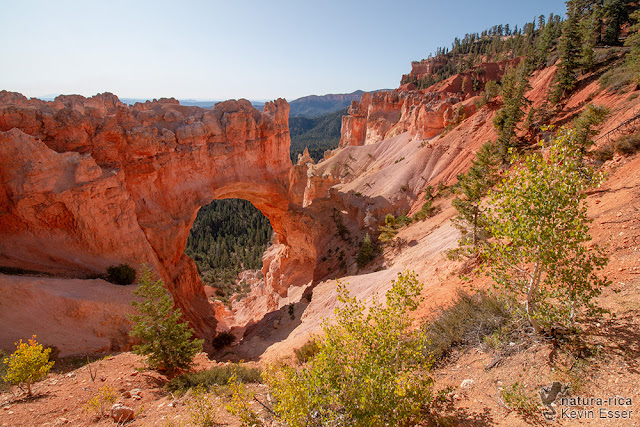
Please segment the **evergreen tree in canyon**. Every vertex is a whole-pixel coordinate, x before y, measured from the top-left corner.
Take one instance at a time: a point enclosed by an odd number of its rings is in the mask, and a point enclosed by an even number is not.
[[[497,155],[495,143],[487,142],[481,147],[467,172],[458,176],[457,192],[459,195],[453,200],[452,204],[459,213],[453,220],[456,227],[461,231],[462,235],[460,242],[461,247],[468,247],[471,254],[475,251],[480,240],[484,240],[489,236],[488,223],[481,204],[483,199],[496,182],[498,168],[500,161]]]
[[[575,1],[567,1],[567,19],[564,23],[559,47],[560,53],[560,62],[557,73],[554,80],[554,85],[551,90],[550,99],[552,104],[556,104],[564,98],[575,88],[577,81],[576,73],[580,66],[580,62],[581,44],[579,28],[579,21],[580,15]]]
[[[498,136],[497,147],[499,156],[504,160],[507,160],[508,150],[518,145],[516,133],[519,124],[525,116],[525,110],[532,102],[525,97],[525,94],[531,87],[529,82],[530,72],[528,60],[526,58],[520,62],[519,67],[513,68],[506,73],[502,80],[501,94],[503,102],[502,108],[498,111],[493,120],[493,124],[498,132]]]

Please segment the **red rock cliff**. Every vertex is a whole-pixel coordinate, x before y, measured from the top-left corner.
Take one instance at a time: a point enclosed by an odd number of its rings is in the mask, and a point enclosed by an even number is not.
[[[277,236],[277,242],[266,258],[263,271],[268,286],[282,295],[289,286],[310,280],[315,256],[310,218],[295,203],[290,191],[293,168],[289,157],[288,104],[282,99],[266,104],[263,112],[256,111],[247,100],[221,102],[210,110],[179,105],[175,100],[163,100],[128,106],[109,93],[87,98],[79,96],[60,96],[52,102],[29,100],[19,94],[2,91],[0,98],[0,265],[75,277],[93,277],[104,274],[109,265],[124,262],[138,267],[145,262],[158,271],[191,325],[200,336],[210,336],[216,328],[214,313],[207,300],[193,260],[183,254],[189,232],[199,208],[214,199],[239,198],[249,200],[269,218]]]
[[[342,117],[342,131],[339,147],[367,145],[407,132],[413,137],[421,139],[429,139],[441,133],[454,118],[456,105],[461,102],[467,118],[476,111],[475,103],[466,101],[480,93],[489,80],[499,81],[509,66],[517,65],[519,59],[511,61],[505,61],[498,63],[484,63],[470,69],[464,73],[455,75],[424,90],[415,90],[415,84],[411,88],[405,85],[393,91],[384,91],[363,94],[360,102],[353,102],[346,116]],[[443,64],[441,57],[412,63],[412,70],[408,77],[419,78],[438,71]]]

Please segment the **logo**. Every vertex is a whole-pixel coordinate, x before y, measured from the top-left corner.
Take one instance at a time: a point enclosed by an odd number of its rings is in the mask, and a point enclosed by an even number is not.
[[[551,385],[543,386],[539,392],[542,404],[547,408],[542,411],[544,418],[548,421],[553,421],[557,418],[557,413],[556,409],[553,405],[555,402],[569,391],[570,387],[563,384],[555,380]]]

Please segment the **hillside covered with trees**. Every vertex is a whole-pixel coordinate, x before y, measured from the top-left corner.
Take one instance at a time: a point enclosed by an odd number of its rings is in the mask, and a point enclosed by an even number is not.
[[[204,284],[216,288],[218,297],[226,302],[233,293],[245,293],[249,290],[236,286],[237,275],[243,270],[253,270],[262,268],[262,256],[271,240],[273,232],[268,219],[248,201],[235,199],[215,200],[211,203],[201,208],[193,225],[187,243],[186,254],[193,258],[197,266]]]
[[[554,64],[558,59],[562,59],[561,76],[564,89],[574,83],[573,72],[583,72],[592,68],[596,59],[595,48],[605,46],[623,46],[624,42],[632,32],[627,25],[631,15],[638,7],[637,2],[628,0],[571,0],[567,2],[567,17],[552,14],[539,16],[531,22],[526,23],[520,27],[507,24],[496,25],[479,33],[469,33],[460,38],[456,37],[451,47],[442,47],[428,57],[440,59],[437,71],[420,79],[405,74],[400,84],[415,83],[419,89],[427,88],[456,74],[462,73],[483,62],[495,62],[522,57],[526,57],[534,69],[540,69]]]
[[[340,110],[349,106],[353,100],[359,101],[364,91],[358,90],[348,94],[310,95],[296,99],[290,102],[290,118],[296,117],[317,118],[334,112]]]
[[[304,117],[290,117],[289,125],[291,140],[291,154],[292,162],[296,163],[298,155],[308,148],[310,156],[317,162],[322,159],[326,150],[337,148],[340,138],[342,116],[346,114],[347,109],[345,108],[316,118]]]

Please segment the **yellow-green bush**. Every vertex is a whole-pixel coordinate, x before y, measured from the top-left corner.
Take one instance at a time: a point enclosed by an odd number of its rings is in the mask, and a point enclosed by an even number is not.
[[[254,399],[254,395],[235,374],[230,379],[228,383],[231,390],[231,400],[225,407],[226,410],[240,419],[242,426],[253,427],[263,426],[263,424],[259,416],[252,408],[250,402]]]
[[[384,304],[374,301],[370,309],[366,310],[365,303],[350,296],[346,286],[338,284],[338,299],[341,304],[335,311],[335,322],[323,324],[324,336],[314,338],[319,348],[317,354],[305,364],[297,366],[280,363],[269,365],[262,375],[275,400],[274,410],[290,427],[325,425],[343,426],[408,425],[418,420],[431,398],[432,379],[427,374],[433,359],[426,351],[426,340],[423,330],[412,330],[410,312],[419,307],[421,286],[414,273],[404,272],[394,281]]]
[[[84,406],[84,410],[88,412],[95,412],[97,417],[102,418],[105,414],[107,409],[116,401],[117,397],[117,393],[116,389],[109,385],[105,385],[99,389],[96,393],[93,393],[91,397]]]
[[[173,378],[167,383],[166,388],[170,391],[183,393],[191,388],[195,388],[200,386],[208,390],[215,386],[224,386],[228,385],[232,377],[235,377],[244,383],[259,383],[261,380],[261,370],[258,368],[245,366],[237,364],[226,364],[228,365],[215,366],[209,369],[187,373]]]
[[[50,348],[44,349],[42,345],[36,342],[36,337],[35,335],[24,344],[21,340],[16,343],[17,350],[7,358],[4,358],[3,362],[7,367],[7,373],[3,377],[4,381],[14,384],[25,384],[27,388],[27,395],[32,396],[31,385],[36,382],[44,378],[55,363],[49,360]]]
[[[188,412],[191,424],[201,427],[211,427],[219,425],[216,415],[214,406],[211,401],[211,397],[207,392],[204,387],[200,386],[193,389],[192,394],[187,403]]]

